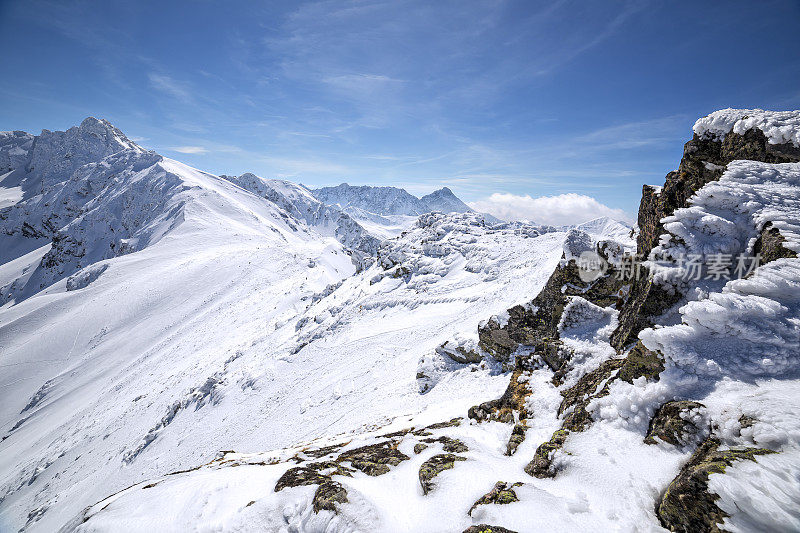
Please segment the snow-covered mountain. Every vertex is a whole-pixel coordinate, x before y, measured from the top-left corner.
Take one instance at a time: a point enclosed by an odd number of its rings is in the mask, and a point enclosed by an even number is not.
[[[325,187],[312,190],[313,196],[325,203],[331,205],[337,205],[343,209],[353,207],[379,215],[408,215],[415,216],[431,212],[472,212],[470,208],[455,196],[449,188],[445,187],[420,198],[415,197],[403,189],[389,186],[376,187],[372,186],[353,186],[346,183],[333,187]]]
[[[386,228],[398,214],[383,214],[354,205],[338,209],[300,185],[248,175],[213,176],[139,148],[106,122],[92,119],[66,132],[0,134],[2,260],[0,281],[5,299],[0,310],[0,531],[407,531],[677,530],[798,531],[800,443],[800,175],[799,114],[727,109],[699,120],[678,169],[668,174],[663,189],[645,186],[635,236],[626,225],[602,218],[571,229],[489,222],[476,212],[422,213],[397,237],[381,241],[349,213],[358,208],[375,228]],[[757,254],[762,259],[741,279],[685,277],[686,256],[711,261]],[[573,257],[592,249],[608,261],[599,276],[585,282]],[[634,252],[650,260],[635,269],[626,267]]]
[[[419,215],[433,212],[452,213],[474,212],[448,188],[444,187],[420,198],[412,195],[403,189],[389,186],[353,186],[343,182],[339,186],[315,189],[311,191],[316,198],[328,205],[334,206],[350,215],[371,232],[383,238],[393,237],[411,226]],[[500,221],[489,214],[481,214],[488,223],[496,223]]]

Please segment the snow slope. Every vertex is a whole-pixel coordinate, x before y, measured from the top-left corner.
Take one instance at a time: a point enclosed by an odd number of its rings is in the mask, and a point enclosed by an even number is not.
[[[54,134],[48,164],[31,164],[31,151],[49,136],[16,136],[9,161],[27,146],[29,151],[12,162],[24,197],[2,211],[4,249],[10,256],[0,268],[0,283],[8,300],[0,311],[0,391],[0,428],[0,530],[54,531],[109,494],[146,479],[211,461],[220,450],[258,451],[288,447],[326,435],[365,430],[433,407],[437,415],[461,413],[476,397],[488,399],[501,392],[507,379],[492,361],[471,368],[451,367],[427,394],[420,394],[416,377],[419,361],[455,335],[471,335],[487,311],[499,312],[538,291],[562,253],[563,233],[493,229],[473,214],[431,215],[409,234],[376,250],[376,258],[405,254],[403,274],[380,259],[357,274],[352,255],[376,243],[342,214],[314,201],[301,186],[244,175],[236,179],[213,176],[131,145],[109,123],[87,119],[80,128]],[[56,152],[82,163],[60,168]]]
[[[532,391],[526,402],[529,415],[526,437],[514,455],[505,455],[513,424],[463,419],[459,425],[424,429],[427,424],[466,414],[464,406],[499,396],[498,364],[491,361],[442,365],[443,349],[421,359],[419,369],[439,372],[427,393],[414,396],[388,394],[404,414],[379,429],[365,423],[363,432],[351,433],[340,425],[308,434],[307,444],[257,452],[239,447],[191,470],[168,475],[167,471],[102,500],[75,518],[68,527],[82,532],[208,529],[218,531],[461,531],[472,524],[495,524],[517,531],[663,531],[654,511],[665,490],[691,455],[693,446],[642,442],[656,408],[672,399],[691,399],[703,403],[694,416],[701,440],[712,433],[723,446],[759,446],[778,452],[738,462],[709,476],[709,489],[720,496],[717,503],[727,515],[722,528],[732,531],[800,531],[800,394],[800,304],[800,258],[784,257],[759,266],[747,279],[688,282],[679,287],[686,296],[669,314],[667,324],[642,330],[640,340],[666,358],[659,379],[608,380],[609,394],[596,396],[586,407],[594,420],[586,430],[573,432],[552,458],[558,474],[553,478],[535,478],[522,471],[540,443],[546,442],[561,423],[556,413],[565,389],[600,362],[618,356],[608,341],[618,315],[613,307],[601,308],[576,295],[564,309],[559,327],[561,340],[573,350],[575,365],[562,386],[553,384],[553,373],[542,364],[521,375]],[[475,346],[462,313],[484,307],[482,317],[496,313],[489,301],[530,300],[507,294],[532,281],[525,272],[534,263],[515,263],[527,241],[536,244],[528,262],[544,252],[553,266],[565,243],[565,233],[508,225],[486,226],[468,215],[428,215],[400,239],[384,244],[373,267],[312,299],[311,306],[297,324],[297,355],[311,354],[317,345],[331,360],[329,368],[341,373],[339,347],[328,344],[331,339],[359,337],[350,364],[381,350],[381,361],[403,361],[404,370],[378,385],[391,392],[398,376],[407,376],[420,341],[456,339],[458,346]],[[753,253],[757,236],[768,222],[779,231],[787,249],[800,252],[800,164],[773,164],[733,161],[718,182],[707,184],[663,223],[669,232],[652,255],[659,254],[660,281],[680,282],[674,269],[681,254]],[[336,505],[337,513],[312,508],[317,484],[275,490],[279,479],[293,466],[337,458],[358,447],[389,440],[406,458],[376,478],[359,471],[331,475],[347,492],[347,501]],[[423,494],[419,473],[425,462],[446,450],[444,436],[461,441],[460,459],[437,476],[430,492]],[[497,482],[521,483],[513,487],[518,502],[470,507]],[[354,391],[369,398],[361,386],[334,389],[327,403],[348,402]],[[600,221],[569,233],[582,238],[607,225]],[[425,329],[429,325],[447,329],[438,336]],[[396,351],[390,357],[382,350],[388,340]],[[411,308],[413,313],[396,315],[397,308]],[[344,409],[344,417],[363,415]],[[607,235],[591,236],[591,240],[606,240]],[[502,287],[491,296],[482,291]],[[388,434],[412,426],[414,431]],[[382,340],[368,339],[367,330]]]

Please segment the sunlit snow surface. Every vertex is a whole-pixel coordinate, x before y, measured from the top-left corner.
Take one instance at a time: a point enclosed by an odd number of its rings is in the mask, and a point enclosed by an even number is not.
[[[597,421],[585,432],[572,434],[555,460],[560,470],[555,479],[537,480],[521,471],[539,445],[559,426],[554,413],[562,397],[550,382],[549,370],[537,370],[531,375],[530,426],[526,439],[512,458],[502,454],[512,426],[496,423],[468,424],[435,432],[460,439],[471,448],[464,462],[439,475],[437,489],[423,497],[416,474],[421,463],[439,450],[434,446],[414,455],[415,436],[405,436],[399,448],[412,458],[382,477],[372,478],[358,473],[352,478],[336,477],[347,489],[350,502],[341,506],[338,516],[324,510],[316,515],[310,507],[315,486],[272,491],[275,481],[292,463],[258,465],[286,459],[298,450],[290,449],[251,455],[232,454],[197,471],[150,479],[151,487],[144,482],[91,508],[80,531],[145,530],[158,526],[177,531],[200,525],[225,531],[459,531],[474,523],[500,524],[515,531],[660,530],[654,511],[657,500],[692,451],[665,445],[646,446],[641,440],[658,405],[676,397],[696,398],[706,405],[705,415],[725,445],[766,446],[781,453],[734,465],[725,476],[713,474],[709,486],[720,495],[719,505],[730,515],[724,526],[735,531],[794,530],[800,526],[796,503],[800,497],[800,391],[797,379],[799,274],[797,259],[784,259],[762,266],[752,278],[689,293],[691,301],[680,310],[684,324],[647,331],[641,335],[649,347],[660,349],[667,357],[667,370],[657,383],[615,381],[610,395],[589,405]],[[679,241],[693,251],[726,248],[748,250],[761,226],[769,220],[778,227],[794,250],[797,240],[798,165],[773,165],[734,162],[720,182],[708,185],[666,223],[673,233],[691,238]],[[617,315],[577,298],[566,309],[560,328],[563,340],[576,351],[576,369],[567,377],[568,383],[614,354],[607,341]],[[378,432],[357,435],[348,448],[376,441],[380,433],[464,414],[442,403],[444,396],[418,417],[400,418]],[[470,518],[465,511],[498,480],[525,483],[516,490],[520,503],[480,506]],[[419,280],[405,284],[427,298],[424,280],[440,275],[426,264],[438,248],[434,242],[418,261]],[[752,427],[742,428],[739,420],[743,414],[758,420]],[[319,444],[338,441],[329,431],[316,434],[329,436]],[[700,362],[695,354],[714,359],[715,364]],[[460,388],[474,386],[453,376]],[[405,283],[384,277],[379,283]],[[481,375],[482,384],[493,383]]]
[[[138,183],[140,196],[125,196],[126,188],[102,190],[73,225],[93,243],[105,244],[97,221],[114,216],[115,201],[129,202],[126,211],[148,214],[153,201],[167,202],[136,247],[134,253],[104,257],[47,287],[40,291],[8,291],[20,297],[0,310],[0,334],[3,400],[0,411],[4,439],[0,445],[0,530],[54,531],[75,517],[86,507],[136,482],[211,461],[221,449],[254,452],[291,446],[324,436],[376,427],[435,405],[442,416],[458,416],[477,400],[488,400],[500,394],[508,379],[494,369],[453,371],[423,396],[415,379],[420,358],[456,335],[474,335],[480,320],[526,299],[541,288],[561,255],[563,233],[523,232],[519,227],[491,229],[475,214],[432,215],[406,237],[387,245],[392,254],[403,254],[411,268],[407,276],[393,277],[378,263],[356,275],[350,253],[335,235],[329,218],[312,216],[306,207],[295,213],[226,179],[201,172],[177,162],[123,148],[88,170],[117,173],[116,183]],[[42,246],[0,267],[1,283],[25,287],[32,272],[44,280],[58,274],[38,267],[49,246]],[[83,197],[68,191],[81,180],[77,173],[66,185],[56,184],[45,192],[74,205]],[[305,195],[273,181],[268,185],[296,205]],[[147,196],[152,184],[168,183],[168,195]],[[156,529],[176,528],[165,515]],[[118,169],[122,157],[141,166]]]

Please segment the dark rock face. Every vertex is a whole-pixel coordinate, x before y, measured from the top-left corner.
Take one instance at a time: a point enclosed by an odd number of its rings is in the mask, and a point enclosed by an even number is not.
[[[484,524],[470,526],[461,533],[518,533],[516,532],[499,526],[495,526]]]
[[[492,490],[477,500],[472,506],[468,512],[470,517],[477,506],[481,505],[494,504],[504,505],[519,501],[517,496],[513,489],[523,484],[519,482],[512,484],[501,481],[498,481],[494,486]]]
[[[509,316],[507,324],[502,326],[495,320],[489,320],[483,327],[479,328],[479,346],[499,360],[507,360],[514,351],[521,345],[529,347],[538,354],[544,345],[556,343],[559,337],[558,325],[569,296],[581,296],[594,303],[603,307],[621,303],[618,294],[624,283],[613,271],[590,283],[582,282],[577,265],[573,260],[558,266],[541,291],[528,306],[514,306],[507,311]],[[549,365],[562,364],[548,361]],[[547,354],[554,348],[547,348]]]
[[[760,256],[762,264],[768,263],[777,259],[784,258],[797,258],[797,253],[784,247],[783,245],[785,241],[784,237],[780,233],[771,223],[767,223],[762,229],[754,247],[754,253]]]
[[[774,452],[765,449],[740,447],[722,451],[718,449],[721,444],[715,439],[709,438],[698,448],[677,476],[670,484],[657,507],[657,514],[662,526],[672,531],[689,533],[704,532],[720,532],[719,526],[728,515],[716,505],[719,495],[709,492],[709,474],[716,473],[722,474],[728,466],[739,460],[755,460],[755,456]]]
[[[506,455],[511,456],[515,453],[518,447],[524,440],[527,427],[524,421],[515,425],[513,429],[507,445],[506,451]]]
[[[722,141],[694,136],[684,147],[683,157],[677,170],[669,173],[660,192],[649,186],[644,187],[638,215],[639,234],[637,240],[637,255],[645,259],[657,244],[664,230],[659,220],[673,214],[675,210],[687,206],[689,198],[704,185],[721,177],[727,164],[734,160],[741,159],[771,163],[800,162],[800,149],[790,144],[770,145],[762,131],[753,128],[743,134],[728,133]],[[619,351],[635,340],[641,330],[652,325],[651,319],[661,314],[679,301],[680,295],[669,294],[650,282],[649,273],[643,270],[641,277],[631,288],[630,296],[621,309],[618,328],[612,336],[611,344]]]
[[[467,458],[456,455],[447,453],[449,454],[438,454],[425,461],[420,467],[419,472],[419,480],[424,494],[426,495],[435,488],[435,484],[432,480],[441,472],[448,469],[452,469],[457,461],[465,461]]]
[[[644,347],[641,341],[638,341],[625,358],[617,378],[627,382],[632,383],[635,378],[644,377],[649,381],[658,381],[660,373],[665,369],[663,356],[657,352],[651,351]]]
[[[313,509],[316,514],[321,510],[325,510],[337,513],[336,504],[339,504],[348,502],[346,490],[338,482],[330,480],[320,484],[314,495],[312,503]]]
[[[338,462],[350,462],[351,466],[371,476],[378,476],[389,472],[391,466],[397,466],[401,462],[410,458],[397,449],[397,442],[392,441],[383,442],[358,448],[344,452],[337,459]]]
[[[698,436],[701,430],[690,418],[692,412],[704,409],[705,405],[692,401],[684,400],[682,401],[670,401],[661,406],[652,419],[644,442],[648,444],[657,444],[657,439],[676,446],[683,446],[692,443]]]

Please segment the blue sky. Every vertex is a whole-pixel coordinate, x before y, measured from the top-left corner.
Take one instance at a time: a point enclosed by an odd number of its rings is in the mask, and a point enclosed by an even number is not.
[[[420,195],[446,184],[465,200],[486,206],[499,202],[520,210],[560,208],[635,213],[643,183],[662,183],[665,173],[676,166],[695,119],[723,107],[800,108],[800,7],[798,1],[720,2],[619,1],[355,2],[74,2],[4,1],[0,3],[0,129],[66,129],[90,115],[106,118],[144,146],[214,173],[238,174],[247,171],[317,186],[341,183],[396,185]],[[526,196],[558,199],[533,205]]]

